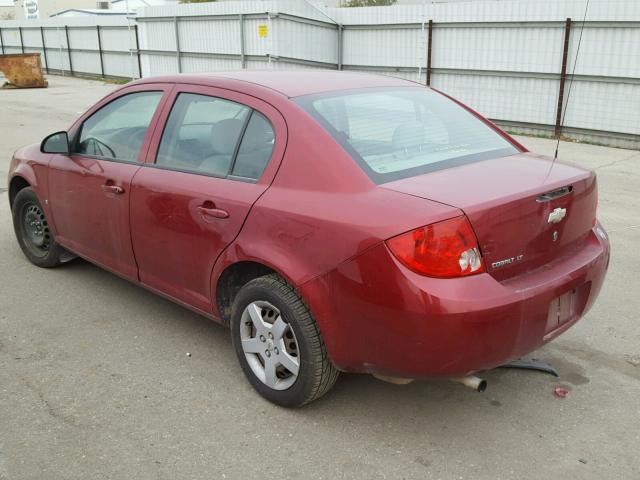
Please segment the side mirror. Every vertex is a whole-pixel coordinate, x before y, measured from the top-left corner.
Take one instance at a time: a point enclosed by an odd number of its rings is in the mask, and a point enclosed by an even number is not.
[[[68,135],[66,131],[61,131],[52,134],[46,137],[42,142],[39,150],[43,153],[50,153],[68,155],[70,154],[70,151]]]

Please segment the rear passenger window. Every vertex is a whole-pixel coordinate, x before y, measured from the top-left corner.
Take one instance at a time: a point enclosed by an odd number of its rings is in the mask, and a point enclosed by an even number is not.
[[[169,117],[161,141],[156,161],[157,165],[175,169],[217,176],[227,176],[231,168],[234,154],[247,119],[251,113],[251,109],[243,105],[219,98],[194,94],[183,93],[178,96]]]
[[[232,174],[236,176],[258,179],[262,174],[271,156],[273,150],[275,139],[274,131],[270,123],[264,115],[254,111],[252,115],[241,143],[233,169]]]

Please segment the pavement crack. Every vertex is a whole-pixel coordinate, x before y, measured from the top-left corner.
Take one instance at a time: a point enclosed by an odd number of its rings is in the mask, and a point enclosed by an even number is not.
[[[60,411],[58,407],[54,406],[44,395],[41,389],[28,380],[23,378],[22,379],[23,383],[33,392],[34,392],[50,417],[67,425],[77,428],[89,428],[90,426],[78,422],[76,418],[71,415],[66,415]]]
[[[621,163],[634,159],[634,157],[639,156],[640,156],[640,153],[636,152],[635,152],[627,157],[602,165],[594,168],[594,170],[599,170],[613,166],[615,166]]]

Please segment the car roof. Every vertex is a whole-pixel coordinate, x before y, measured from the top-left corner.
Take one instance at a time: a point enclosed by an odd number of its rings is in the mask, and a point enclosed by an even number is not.
[[[345,90],[359,88],[386,87],[399,87],[418,86],[417,83],[393,77],[356,72],[321,70],[244,70],[240,71],[172,75],[157,77],[148,77],[135,83],[181,83],[225,87],[229,87],[229,80],[247,83],[273,90],[287,97],[294,97],[332,91]]]

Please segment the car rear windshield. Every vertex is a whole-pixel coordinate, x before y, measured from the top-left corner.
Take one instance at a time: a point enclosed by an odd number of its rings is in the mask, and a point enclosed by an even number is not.
[[[447,97],[429,89],[421,87],[362,89],[325,93],[299,97],[294,100],[316,119],[346,150],[376,183],[384,183],[462,164],[515,154],[519,152],[515,146],[483,121]]]

